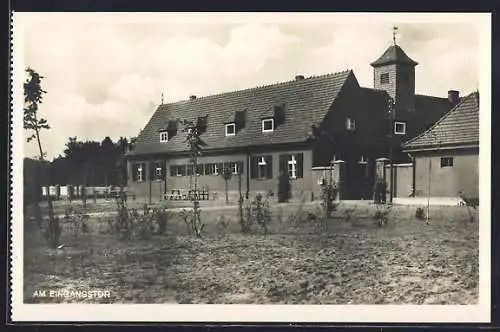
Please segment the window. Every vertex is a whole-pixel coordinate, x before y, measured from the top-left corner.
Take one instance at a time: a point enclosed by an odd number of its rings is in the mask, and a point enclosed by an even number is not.
[[[225,136],[234,136],[235,134],[235,123],[225,124]]]
[[[442,157],[441,160],[441,167],[453,167],[453,157]]]
[[[354,131],[356,126],[355,120],[351,118],[347,118],[346,121],[346,129],[350,131]]]
[[[202,164],[197,164],[196,171],[196,175],[199,176],[204,174],[204,165]]]
[[[281,154],[279,157],[279,166],[280,174],[283,172],[288,172],[289,178],[294,179],[303,178],[303,153],[296,153],[294,154]]]
[[[272,119],[266,119],[262,120],[262,131],[265,132],[270,132],[274,131],[274,119],[270,118]]]
[[[258,165],[259,166],[258,169],[257,177],[260,178],[266,178],[267,168],[267,163],[264,157],[263,156],[259,158]]]
[[[251,157],[250,163],[251,167],[250,170],[250,177],[253,179],[268,179],[272,178],[272,156],[268,155],[269,156],[255,156]]]
[[[162,177],[162,168],[160,167],[156,167],[155,178],[156,180],[160,180]]]
[[[359,166],[360,164],[361,169],[361,173],[362,173],[364,177],[368,177],[369,176],[369,172],[368,161],[364,156],[363,154],[358,162]]]
[[[382,73],[380,76],[380,84],[389,84],[389,73]]]
[[[168,142],[168,133],[167,131],[164,131],[160,132],[160,142]]]
[[[295,155],[290,155],[290,159],[288,161],[288,169],[289,177],[292,179],[296,179],[297,177],[297,161]]]
[[[406,134],[406,123],[404,122],[395,122],[394,127],[394,133],[397,135],[402,135]]]
[[[204,167],[204,175],[213,175],[214,173],[215,168],[215,164],[211,163],[207,164],[205,164]]]
[[[137,182],[142,182],[144,178],[144,169],[142,165],[142,164],[138,166],[137,171]]]
[[[233,165],[232,166],[233,174],[237,175],[239,173],[239,169],[238,164],[239,163],[235,162],[231,164]]]
[[[186,174],[186,165],[176,165],[170,167],[170,175],[173,176],[185,176]]]
[[[213,175],[218,175],[219,173],[219,169],[218,164],[214,164],[213,163],[214,167]]]

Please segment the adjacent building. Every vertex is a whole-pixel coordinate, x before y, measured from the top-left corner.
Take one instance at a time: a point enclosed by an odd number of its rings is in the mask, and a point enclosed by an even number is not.
[[[415,95],[415,61],[409,58],[399,45],[392,45],[373,64],[373,88],[361,87],[352,70],[306,78],[300,74],[290,81],[203,97],[192,96],[187,100],[160,105],[138,137],[133,148],[128,154],[128,186],[139,196],[151,195],[160,198],[173,191],[192,188],[193,176],[197,177],[198,186],[207,190],[211,199],[223,198],[226,184],[220,175],[223,168],[231,168],[233,175],[227,186],[231,196],[237,195],[240,188],[247,198],[258,192],[276,194],[279,172],[288,172],[292,185],[292,193],[295,198],[318,197],[322,179],[331,174],[340,185],[343,199],[370,199],[376,174],[376,158],[389,156],[389,145],[393,145],[393,162],[408,162],[408,156],[401,148],[401,143],[421,134],[459,102],[458,92],[450,91],[448,98]],[[201,130],[206,146],[198,161],[198,169],[192,170],[189,166],[189,155],[183,121],[193,121]],[[391,99],[394,103],[393,114],[389,117],[388,110]]]
[[[416,197],[428,196],[435,197],[459,197],[461,192],[469,198],[479,198],[479,95],[477,91],[463,98],[454,108],[435,123],[432,127],[403,145],[404,151],[409,153],[414,158],[413,171],[414,193]]]

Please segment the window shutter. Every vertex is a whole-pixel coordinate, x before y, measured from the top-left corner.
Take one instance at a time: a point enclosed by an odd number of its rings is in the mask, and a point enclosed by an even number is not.
[[[296,153],[297,165],[297,178],[303,178],[303,153],[298,153],[297,155]]]
[[[254,156],[253,155],[250,159],[250,177],[253,179],[257,178],[258,170],[258,158]]]
[[[160,167],[161,165],[161,180],[165,180],[166,178],[166,161],[162,161]]]
[[[243,164],[244,163],[240,161],[238,162],[237,163],[238,173],[240,174],[244,174]]]
[[[170,166],[170,176],[176,176],[176,172],[177,174],[175,166]]]
[[[147,168],[146,175],[148,180],[150,181],[154,181],[155,177],[155,172],[154,168],[156,163],[150,162],[147,163]]]
[[[132,179],[135,183],[137,180],[137,174],[138,166],[137,164],[133,164],[132,167]]]
[[[266,166],[266,177],[267,179],[271,179],[273,176],[273,169],[272,160],[272,156],[265,156]]]
[[[288,172],[287,161],[288,163],[289,155],[287,154],[282,154],[280,155],[279,164],[279,171],[280,173],[284,172]]]

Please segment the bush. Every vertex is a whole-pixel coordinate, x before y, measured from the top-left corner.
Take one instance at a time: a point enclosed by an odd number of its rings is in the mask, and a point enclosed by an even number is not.
[[[165,234],[167,228],[168,218],[168,213],[166,209],[165,208],[161,209],[158,208],[154,210],[155,215],[158,228],[158,233],[161,234]]]
[[[479,198],[475,198],[469,197],[463,192],[459,192],[459,195],[461,199],[463,205],[465,205],[467,209],[469,215],[469,219],[472,223],[475,220],[471,210],[472,207],[475,211],[479,205]]]
[[[377,204],[384,204],[386,203],[387,189],[387,184],[384,180],[380,179],[375,180],[374,189],[374,203]]]
[[[354,208],[346,208],[344,211],[344,220],[348,222],[352,220],[353,218],[353,216],[356,210],[356,206],[352,207]]]
[[[377,210],[375,211],[374,218],[377,222],[380,227],[384,226],[388,224],[389,216],[391,211],[392,205],[388,204],[379,204],[381,205],[377,205]]]
[[[417,208],[415,215],[416,218],[420,220],[424,220],[425,218],[425,212],[423,208],[419,207],[420,208]]]
[[[267,227],[271,220],[271,216],[269,202],[269,198],[267,195],[265,198],[259,193],[255,198],[246,205],[245,210],[245,214],[244,223],[245,227],[241,227],[244,232],[250,232],[253,225],[257,225],[261,227],[264,231],[264,235],[267,236],[268,231],[268,227]]]
[[[338,187],[336,183],[332,181],[328,182],[324,182],[321,186],[321,205],[324,211],[327,218],[331,217],[332,212],[337,210],[338,203],[335,202],[338,194]]]
[[[291,184],[289,175],[288,171],[281,171],[278,180],[278,202],[287,202],[290,200],[291,196]]]
[[[149,239],[157,228],[159,234],[164,234],[167,228],[168,216],[167,212],[165,208],[161,209],[159,208],[149,209],[147,205],[143,205],[143,213],[141,214],[135,209],[128,209],[124,197],[122,196],[117,199],[117,217],[108,221],[109,233],[116,234],[123,240],[142,239]]]
[[[325,213],[321,208],[317,207],[316,209],[311,212],[306,212],[306,219],[307,223],[311,225],[313,229],[315,229],[321,232],[322,231],[327,231],[327,226],[328,226],[327,222],[328,220]]]
[[[199,206],[199,201],[193,201],[193,209],[189,210],[183,209],[180,214],[185,223],[189,233],[197,237],[201,237],[201,235],[205,226],[201,221],[201,210]]]

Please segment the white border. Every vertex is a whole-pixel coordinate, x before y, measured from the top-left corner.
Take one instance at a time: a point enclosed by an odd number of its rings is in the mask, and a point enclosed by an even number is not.
[[[82,13],[75,15],[68,13],[14,13],[13,32],[13,81],[13,91],[14,105],[12,115],[13,126],[12,171],[13,188],[12,229],[12,320],[17,321],[136,321],[175,322],[198,321],[213,322],[217,321],[232,322],[434,322],[490,322],[490,247],[490,242],[491,143],[490,139],[491,89],[491,13],[485,13],[339,13],[335,14],[325,13],[214,13],[210,14],[200,13],[122,13],[118,14]],[[480,215],[479,238],[480,257],[479,304],[463,306],[415,305],[176,305],[140,305],[36,304],[23,304],[23,250],[22,171],[23,149],[22,108],[23,102],[22,83],[24,79],[23,64],[23,29],[36,22],[49,21],[56,16],[72,22],[76,20],[115,22],[126,19],[131,22],[164,22],[166,18],[171,22],[183,23],[255,22],[272,22],[276,23],[335,22],[353,23],[357,21],[377,23],[392,20],[408,23],[477,23],[479,30],[480,52],[480,138],[481,144],[479,160],[480,164]]]

